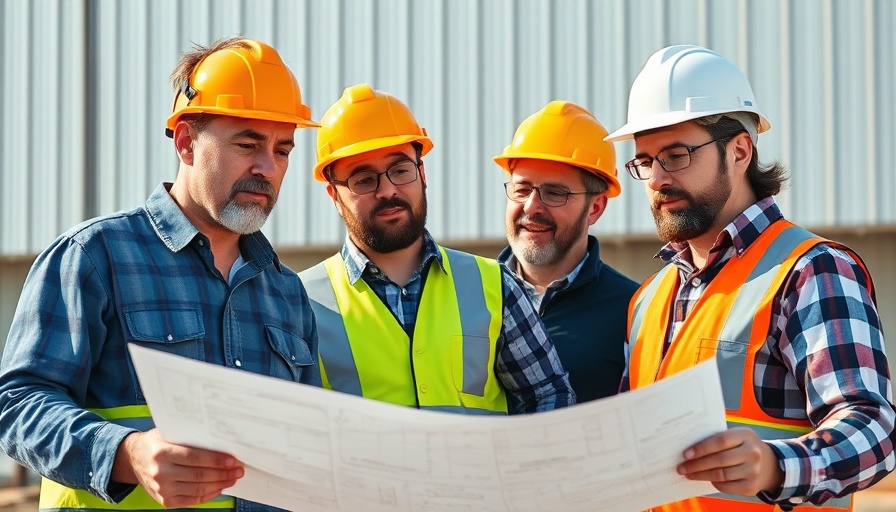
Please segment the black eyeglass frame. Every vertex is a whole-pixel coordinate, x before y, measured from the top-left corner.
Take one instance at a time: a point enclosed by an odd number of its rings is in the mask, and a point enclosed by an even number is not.
[[[625,167],[629,173],[634,179],[644,181],[649,180],[652,176],[652,169],[654,161],[658,162],[665,172],[672,173],[683,170],[689,167],[691,162],[691,154],[696,150],[715,142],[727,143],[742,131],[729,136],[714,138],[705,143],[691,146],[682,145],[669,148],[662,150],[655,157],[641,158],[637,157],[625,163]],[[674,169],[667,168],[667,164],[658,155],[673,149],[686,149],[688,162],[684,165]],[[639,166],[634,163],[639,160],[642,165],[645,160],[649,160],[649,165],[645,167],[651,170],[651,175],[643,177],[638,170]]]
[[[585,194],[592,195],[596,195],[597,193],[589,191],[564,191],[565,197],[563,203],[553,204],[545,200],[542,194],[542,186],[526,185],[534,191],[536,191],[541,202],[550,207],[560,207],[566,205],[568,202],[570,195],[580,195]],[[505,182],[504,184],[505,194],[509,200],[522,204],[526,202],[532,194],[532,191],[525,198],[517,199],[511,196],[511,192],[508,187],[510,186],[518,185],[513,182]]]
[[[338,180],[331,178],[327,181],[332,184],[344,186],[349,189],[352,193],[359,196],[368,195],[376,192],[379,188],[382,176],[385,175],[394,186],[399,187],[412,183],[418,180],[420,175],[420,167],[422,164],[422,160],[412,160],[408,159],[399,162],[392,165],[384,171],[380,172],[373,171],[364,171],[355,175],[367,172],[373,172],[376,176],[376,185],[372,190],[361,193],[356,192],[349,183],[349,180]],[[396,168],[407,163],[414,164],[414,179],[400,184],[395,183],[390,173]],[[353,177],[349,175],[349,179]]]

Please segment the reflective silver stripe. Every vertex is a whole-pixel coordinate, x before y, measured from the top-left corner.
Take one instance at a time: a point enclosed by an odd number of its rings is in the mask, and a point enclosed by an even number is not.
[[[773,241],[749,276],[746,283],[741,286],[729,314],[719,335],[719,348],[716,359],[721,378],[724,403],[727,410],[736,411],[740,409],[746,359],[755,315],[762,299],[765,296],[784,260],[800,243],[815,236],[804,229],[795,226],[786,229]]]
[[[334,290],[326,270],[325,263],[322,262],[298,274],[308,293],[312,309],[314,313],[318,332],[320,357],[329,382],[333,389],[346,393],[362,396],[361,383],[343,320],[339,309]]]
[[[658,288],[668,272],[676,272],[677,268],[674,264],[669,264],[656,273],[651,281],[640,293],[633,309],[632,316],[631,330],[629,333],[629,342],[634,343],[640,330],[646,311]]]
[[[445,412],[457,414],[476,415],[499,415],[504,416],[508,413],[499,411],[493,411],[485,409],[469,408],[462,406],[420,406],[421,410]]]
[[[833,498],[827,501],[822,505],[816,505],[809,503],[800,504],[795,510],[811,510],[817,508],[827,508],[834,509],[851,510],[851,497],[843,497],[841,498]],[[765,503],[755,496],[749,496],[718,493],[707,495],[707,497],[733,501],[763,504]]]
[[[463,351],[464,368],[462,392],[478,396],[484,396],[488,375],[474,369],[488,367],[480,363],[489,359],[490,343],[466,343],[468,337],[479,337],[488,340],[491,315],[485,301],[483,278],[475,256],[446,248],[442,248],[448,259],[456,294],[461,325],[461,330],[464,336]]]

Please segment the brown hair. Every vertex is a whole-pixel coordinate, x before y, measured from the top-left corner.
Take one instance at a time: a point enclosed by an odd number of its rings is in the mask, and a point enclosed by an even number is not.
[[[777,160],[761,166],[756,146],[752,144],[752,157],[747,169],[747,177],[752,190],[758,200],[778,194],[789,178],[789,173],[787,168]],[[719,139],[718,147],[720,155],[724,159],[725,149],[725,143],[739,133],[747,131],[739,121],[723,115],[717,121],[705,124],[700,122],[697,123],[708,132],[712,138]]]

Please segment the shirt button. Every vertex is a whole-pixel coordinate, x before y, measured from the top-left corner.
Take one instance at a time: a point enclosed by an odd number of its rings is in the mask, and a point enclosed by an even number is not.
[[[242,365],[241,360],[237,359],[234,361],[234,365],[239,368],[241,368]]]
[[[428,388],[427,389],[427,385],[424,384],[419,386],[421,387],[419,388],[422,393],[426,393]]]
[[[378,275],[380,271],[379,271],[378,267],[372,265],[370,270],[373,275]]]
[[[697,277],[692,280],[692,286],[696,287],[700,286],[702,282],[700,278],[698,277]]]
[[[199,239],[201,240],[198,240],[198,244],[201,246],[204,246],[205,245],[203,240]]]
[[[169,334],[167,336],[167,340],[170,341],[174,340],[173,339],[173,335]]]
[[[293,355],[291,355],[290,358],[290,360],[295,361],[296,359],[297,358]]]
[[[401,292],[403,296],[407,296],[408,294],[408,290],[403,288],[401,291]]]

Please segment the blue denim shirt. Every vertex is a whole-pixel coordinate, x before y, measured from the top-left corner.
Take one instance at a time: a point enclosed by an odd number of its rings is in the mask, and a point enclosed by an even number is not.
[[[72,488],[85,489],[108,501],[119,502],[135,487],[109,482],[117,446],[134,429],[107,422],[88,410],[146,404],[127,351],[128,342],[204,361],[297,382],[320,386],[316,329],[306,293],[295,272],[280,263],[263,233],[241,236],[238,247],[246,264],[235,273],[230,283],[216,270],[208,239],[191,224],[168,193],[169,184],[162,184],[152,193],[143,207],[87,221],[61,236],[37,258],[25,282],[0,365],[0,445],[10,455],[38,473]],[[272,508],[238,500],[238,510],[263,510]]]

